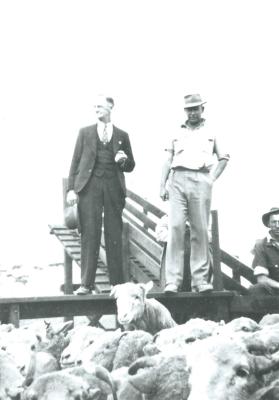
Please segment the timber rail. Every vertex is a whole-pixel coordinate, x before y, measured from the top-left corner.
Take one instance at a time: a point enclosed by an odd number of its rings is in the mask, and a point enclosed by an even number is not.
[[[156,241],[155,230],[160,219],[164,216],[164,212],[132,191],[128,189],[126,205],[123,214],[123,262],[125,281],[146,282],[153,279],[154,288],[147,296],[155,298],[167,306],[176,320],[181,324],[191,317],[201,317],[227,321],[239,316],[248,316],[257,320],[267,313],[279,312],[279,299],[274,297],[262,298],[256,300],[247,295],[249,284],[254,283],[253,270],[239,260],[220,248],[219,244],[218,215],[216,210],[212,210],[212,240],[211,244],[212,254],[212,267],[214,292],[206,294],[190,293],[189,252],[185,258],[185,274],[184,291],[173,296],[165,295],[162,290],[163,283],[164,259],[166,245]],[[110,290],[103,238],[100,251],[96,282],[96,295],[76,296],[72,294],[76,284],[72,281],[73,275],[73,262],[80,266],[80,236],[77,230],[68,229],[64,224],[50,226],[50,233],[54,235],[62,245],[64,250],[64,280],[63,289],[64,293],[60,296],[13,298],[0,298],[0,318],[2,322],[11,321],[18,327],[20,319],[59,317],[68,317],[83,315],[104,315],[116,313],[115,301],[108,294]]]

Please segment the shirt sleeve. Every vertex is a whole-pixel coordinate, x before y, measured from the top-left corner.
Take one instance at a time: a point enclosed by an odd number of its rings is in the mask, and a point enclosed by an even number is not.
[[[222,160],[228,160],[230,159],[230,155],[227,153],[223,152],[223,150],[220,150],[219,144],[216,138],[215,137],[214,146],[214,152],[216,155],[219,161]]]
[[[252,263],[252,267],[254,271],[254,276],[264,275],[268,276],[269,275],[269,271],[267,258],[265,253],[264,250],[262,242],[257,242],[254,247],[253,251],[251,252],[254,254],[254,258]]]

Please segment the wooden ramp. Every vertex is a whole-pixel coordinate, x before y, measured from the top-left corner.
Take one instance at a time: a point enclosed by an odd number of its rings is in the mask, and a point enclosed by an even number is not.
[[[193,317],[201,317],[216,320],[223,320],[228,321],[239,316],[249,316],[258,321],[265,313],[279,312],[279,299],[274,297],[254,299],[247,295],[249,285],[254,282],[253,270],[219,247],[218,215],[216,210],[212,211],[212,241],[211,245],[212,255],[212,268],[214,292],[207,294],[190,293],[189,251],[186,252],[185,263],[185,274],[184,291],[172,296],[165,295],[162,290],[164,273],[164,263],[165,245],[156,241],[155,234],[156,225],[165,213],[132,191],[128,190],[126,204],[123,215],[124,222],[123,233],[123,268],[126,281],[145,282],[152,280],[154,284],[154,288],[148,296],[155,298],[167,306],[178,323],[182,323]],[[80,236],[76,230],[71,230],[63,225],[50,225],[50,231],[64,247],[65,261],[64,265],[65,277],[63,287],[65,295],[52,297],[18,298],[10,299],[0,298],[0,315],[1,321],[12,321],[18,325],[21,319],[56,317],[67,317],[96,314],[99,319],[101,315],[116,314],[115,300],[107,296],[110,290],[103,239],[100,254],[96,282],[97,295],[79,296],[72,296],[74,287],[72,270],[73,262],[80,266]],[[190,248],[186,241],[186,250]]]
[[[69,294],[73,293],[74,288],[74,284],[72,282],[72,260],[80,267],[81,254],[80,241],[80,236],[76,230],[69,229],[63,225],[50,225],[50,233],[55,235],[64,248],[65,256],[65,278],[68,280],[65,283],[65,289],[68,288],[65,294]],[[110,287],[108,273],[107,268],[105,264],[105,251],[103,245],[100,250],[100,254],[98,262],[98,267],[96,272],[95,289],[97,293],[110,293]]]

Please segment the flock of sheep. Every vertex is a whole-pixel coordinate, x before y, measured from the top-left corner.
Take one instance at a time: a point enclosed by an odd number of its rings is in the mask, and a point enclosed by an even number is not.
[[[147,299],[146,295],[153,283],[142,284],[126,283],[113,287],[111,294],[116,299],[119,327],[116,331],[108,331],[84,324],[73,326],[73,321],[54,326],[46,320],[44,324],[35,323],[27,327],[14,328],[11,324],[0,325],[0,399],[47,400],[180,400],[250,400],[279,399],[279,314],[268,314],[258,323],[251,319],[243,317],[235,319],[227,323],[194,318],[178,326],[166,308],[154,299]]]

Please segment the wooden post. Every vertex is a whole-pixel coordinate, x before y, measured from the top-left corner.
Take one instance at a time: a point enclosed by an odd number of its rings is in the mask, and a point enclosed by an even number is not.
[[[212,245],[213,267],[213,282],[214,290],[219,291],[223,290],[223,283],[221,267],[221,256],[219,240],[218,216],[218,214],[217,210],[213,210],[211,213],[212,217]]]
[[[8,316],[9,323],[11,323],[17,328],[19,328],[20,322],[20,309],[19,304],[13,304],[9,306],[9,318]]]
[[[130,276],[129,255],[129,224],[126,222],[123,223],[122,238],[122,247],[123,267],[123,273],[125,283],[130,281]]]
[[[66,251],[64,251],[64,294],[73,294],[73,282],[72,273],[73,267],[72,258],[68,255]]]
[[[73,279],[72,281],[73,271],[72,273],[73,267],[72,258],[68,255],[66,251],[64,251],[64,294],[73,294]],[[67,179],[63,177],[63,212],[66,206],[66,199],[67,183]]]

